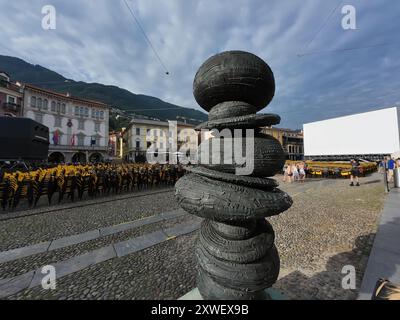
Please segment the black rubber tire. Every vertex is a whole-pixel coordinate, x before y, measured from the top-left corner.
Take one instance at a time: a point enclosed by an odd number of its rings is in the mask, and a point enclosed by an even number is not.
[[[206,250],[200,246],[197,246],[195,251],[199,267],[211,277],[211,278],[222,286],[236,290],[240,290],[259,291],[271,286],[275,283],[279,275],[280,263],[278,252],[275,246],[268,250],[264,257],[252,263],[242,264],[232,262],[219,259],[212,255]]]
[[[198,272],[197,283],[198,289],[201,295],[204,300],[265,300],[270,299],[269,295],[264,290],[256,291],[237,290],[230,288],[224,287],[219,284],[203,271],[200,268]]]
[[[213,170],[200,166],[189,166],[185,168],[186,170],[205,177],[230,183],[235,184],[266,190],[271,190],[275,188],[279,185],[276,180],[269,178],[262,178],[247,176],[238,176],[234,174],[226,173]]]
[[[273,73],[267,63],[252,53],[241,51],[226,51],[213,56],[204,62],[199,69],[196,74],[193,85],[193,92],[196,100],[201,107],[208,111],[214,106],[222,102],[229,101],[243,101],[256,107],[258,111],[264,108],[273,98],[275,91],[275,82]]]
[[[194,215],[222,222],[251,220],[263,218],[270,216],[276,215],[290,208],[292,204],[292,200],[288,194],[278,189],[267,191],[233,184],[211,179],[197,175],[198,174],[189,173],[182,177],[175,185],[175,196],[180,206],[186,211]]]
[[[245,240],[250,238],[256,234],[256,220],[242,221],[235,222],[230,220],[229,224],[225,222],[220,222],[209,220],[204,220],[210,222],[214,230],[222,237],[229,240]]]
[[[202,225],[199,237],[199,245],[208,251],[212,255],[224,260],[242,264],[252,262],[260,259],[266,255],[268,250],[270,250],[274,242],[274,233],[270,224],[264,220],[258,222],[255,233],[251,238],[238,240],[227,239],[214,229],[213,225],[209,220],[205,220]]]
[[[223,102],[213,107],[210,111],[208,116],[209,120],[214,120],[228,118],[235,117],[252,114],[256,114],[257,110],[256,107],[247,103],[239,101],[229,101],[227,102]]]
[[[254,136],[254,158],[249,159],[254,161],[254,169],[249,176],[258,177],[268,177],[273,176],[282,170],[283,167],[286,160],[286,154],[278,140],[269,135],[259,133]],[[232,160],[232,164],[228,164],[224,163],[224,152],[231,152],[230,159],[234,159],[235,145],[235,138],[223,138],[214,137],[216,138],[211,138],[201,143],[198,149],[198,156],[199,162],[205,167],[217,171],[235,174],[236,172],[236,168],[240,168],[244,166]],[[219,142],[220,156],[213,159],[212,147],[215,143],[217,146]],[[242,139],[242,152],[245,152],[246,148],[246,139]],[[230,149],[225,148],[225,144],[231,145]],[[210,151],[203,153],[202,149]],[[204,158],[208,155],[208,159]],[[215,160],[219,159],[219,163]]]

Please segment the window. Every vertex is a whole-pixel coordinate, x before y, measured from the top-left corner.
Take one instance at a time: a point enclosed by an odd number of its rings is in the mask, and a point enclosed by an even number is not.
[[[62,118],[58,116],[55,117],[55,122],[54,126],[57,127],[61,127],[62,125]]]
[[[61,105],[61,113],[65,114],[66,112],[66,105],[67,104],[63,103]]]
[[[78,130],[85,130],[84,126],[85,122],[85,120],[81,119],[79,119],[78,122]]]
[[[81,107],[79,109],[79,114],[82,118],[84,115],[84,109],[85,108]]]
[[[160,142],[160,149],[163,149],[164,145],[163,142]]]
[[[80,134],[78,136],[78,146],[84,146],[84,140],[85,136],[86,135]]]
[[[140,135],[140,128],[136,128],[136,135]]]
[[[93,146],[98,144],[98,138],[97,137],[93,137],[93,135],[90,139],[90,145]]]
[[[95,131],[98,132],[100,131],[100,123],[96,122],[95,122]]]
[[[56,108],[57,113],[60,113],[61,109],[61,105],[60,102],[57,102],[57,110]]]
[[[36,108],[36,98],[37,97],[33,96],[31,98],[31,107]]]
[[[150,131],[150,129],[147,129],[146,131],[147,135]]]
[[[57,102],[53,101],[51,103],[51,111],[54,112],[56,111],[56,103]]]
[[[48,110],[48,101],[49,100],[45,99],[43,101],[43,108],[44,110]]]
[[[136,148],[138,148],[139,150],[140,146],[140,141],[136,141]]]
[[[100,118],[103,119],[104,119],[104,111],[100,111]]]
[[[75,106],[75,108],[74,112],[75,116],[78,116],[79,114],[79,107],[77,106]]]
[[[93,109],[91,109],[91,117],[94,118],[95,116],[95,110]]]
[[[160,135],[162,138],[164,134],[163,130],[160,130]]]
[[[14,104],[16,103],[16,98],[12,96],[8,96],[8,101],[6,102]]]
[[[85,117],[89,117],[89,108],[85,107],[84,111],[84,115]]]
[[[40,122],[38,123],[42,123],[43,121],[43,115],[39,113],[35,113],[35,121]]]
[[[37,106],[39,110],[42,109],[42,100],[43,99],[39,98],[37,100]]]

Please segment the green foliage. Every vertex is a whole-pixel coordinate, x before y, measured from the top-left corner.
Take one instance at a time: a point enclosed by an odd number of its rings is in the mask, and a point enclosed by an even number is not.
[[[119,130],[124,127],[126,128],[129,124],[130,120],[128,118],[120,117],[117,120],[115,116],[116,115],[110,115],[109,122],[109,129],[110,131],[114,131]]]

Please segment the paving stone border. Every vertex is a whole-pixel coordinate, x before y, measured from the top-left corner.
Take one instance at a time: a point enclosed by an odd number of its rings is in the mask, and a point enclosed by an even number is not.
[[[170,192],[174,190],[172,187],[166,187],[153,191],[144,190],[133,194],[126,194],[120,195],[108,196],[101,198],[90,199],[72,203],[51,205],[53,206],[42,208],[37,208],[1,213],[0,211],[0,221],[12,220],[29,216],[55,212],[65,210],[84,207],[94,205],[101,203],[107,203],[122,200],[134,198],[154,195],[162,193]]]
[[[36,254],[63,248],[85,242],[96,239],[123,231],[140,227],[145,225],[168,220],[187,214],[184,210],[178,209],[171,211],[136,220],[131,221],[124,223],[92,230],[86,232],[65,237],[45,242],[35,244],[27,246],[6,251],[0,252],[0,263],[3,263],[27,257]]]
[[[181,235],[188,234],[199,229],[202,219],[196,218],[194,222],[189,222],[183,223],[177,226],[166,229],[161,229],[157,231],[138,237],[103,247],[69,259],[52,264],[56,270],[56,275],[57,279],[82,270],[90,266],[115,258],[120,258],[132,253],[140,251],[161,243],[175,238]],[[40,285],[44,276],[40,268],[12,278],[0,279],[0,299],[17,293],[25,289],[32,288]]]

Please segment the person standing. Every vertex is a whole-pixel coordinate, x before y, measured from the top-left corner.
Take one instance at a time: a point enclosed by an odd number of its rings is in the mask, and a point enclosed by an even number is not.
[[[294,182],[299,180],[299,175],[298,168],[296,164],[293,164],[291,169],[292,171],[293,176],[293,180]]]
[[[303,183],[305,179],[305,174],[306,176],[305,171],[304,164],[302,161],[299,165],[299,180],[302,184]]]
[[[387,166],[387,176],[388,182],[393,182],[394,171],[396,163],[395,162],[391,157],[391,156],[388,157]]]
[[[283,182],[287,182],[286,181],[288,177],[287,170],[288,165],[285,164],[283,168]]]
[[[292,178],[293,174],[291,170],[291,166],[289,163],[286,168],[286,172],[285,170],[288,180],[289,184],[290,183],[292,182]]]
[[[351,162],[351,173],[350,177],[351,181],[350,186],[354,186],[354,181],[356,181],[356,186],[360,186],[359,182],[360,168],[359,170],[360,165],[359,162],[354,159],[352,159]]]

